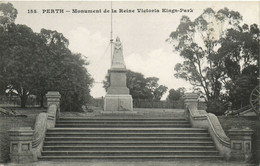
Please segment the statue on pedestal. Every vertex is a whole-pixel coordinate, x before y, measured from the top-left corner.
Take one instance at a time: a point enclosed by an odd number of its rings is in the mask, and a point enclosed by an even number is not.
[[[113,54],[112,61],[111,69],[125,69],[126,67],[124,61],[123,55],[123,51],[122,44],[119,38],[120,37],[117,37],[115,42],[114,45],[114,50]]]
[[[114,43],[114,47],[112,59],[111,68],[109,71],[110,79],[110,85],[107,90],[107,93],[104,100],[104,111],[107,112],[114,112],[123,111],[132,112],[133,110],[133,104],[132,97],[129,93],[129,90],[126,85],[127,85],[126,80],[126,71],[127,73],[126,67],[123,56],[123,51],[122,44],[119,38],[120,37],[117,37],[115,42]]]

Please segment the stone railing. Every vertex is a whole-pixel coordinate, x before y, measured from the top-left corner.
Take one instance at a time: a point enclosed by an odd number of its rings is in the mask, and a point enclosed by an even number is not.
[[[37,116],[36,121],[35,125],[32,143],[33,152],[34,156],[34,161],[36,161],[38,156],[42,155],[41,154],[42,146],[43,146],[43,142],[45,138],[45,134],[47,129],[47,121],[48,115],[45,113],[41,113]]]
[[[10,154],[11,162],[22,163],[36,161],[39,155],[40,157],[43,144],[43,142],[45,138],[45,134],[47,129],[55,127],[56,119],[59,118],[60,110],[60,96],[59,92],[58,92],[51,91],[46,94],[48,107],[46,113],[41,113],[37,116],[34,129],[33,131],[31,128],[18,128],[12,129],[9,131],[10,135]],[[27,134],[31,132],[31,135]]]
[[[222,157],[223,155],[226,160],[235,159],[239,159],[248,160],[248,159],[251,155],[251,140],[252,130],[248,129],[231,129],[228,131],[230,138],[227,136],[222,127],[218,119],[214,114],[210,113],[208,113],[204,110],[198,110],[198,95],[193,93],[187,93],[184,95],[185,101],[184,100],[186,109],[185,114],[186,118],[191,122],[192,127],[206,128],[208,131],[221,155]],[[236,133],[236,136],[234,137],[234,133]],[[233,143],[237,143],[236,145]],[[243,145],[246,144],[248,145]]]

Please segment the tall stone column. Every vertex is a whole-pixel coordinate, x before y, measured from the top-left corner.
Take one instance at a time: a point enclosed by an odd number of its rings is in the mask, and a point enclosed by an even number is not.
[[[116,41],[114,44],[113,54],[111,68],[108,72],[109,72],[110,80],[110,85],[107,91],[107,93],[104,100],[104,111],[107,112],[118,112],[133,111],[133,104],[132,97],[129,93],[129,90],[126,85],[126,68],[124,60],[123,55],[122,43],[121,43],[119,38],[117,37]]]

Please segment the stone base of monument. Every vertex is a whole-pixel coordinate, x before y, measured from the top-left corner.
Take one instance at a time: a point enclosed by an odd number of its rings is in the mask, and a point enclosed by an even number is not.
[[[105,96],[104,103],[104,113],[135,113],[135,111],[133,111],[133,105],[132,96],[130,95],[111,95],[109,94]]]

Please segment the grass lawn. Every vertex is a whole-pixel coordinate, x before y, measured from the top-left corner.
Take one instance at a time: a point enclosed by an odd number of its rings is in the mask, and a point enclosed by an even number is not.
[[[16,112],[18,114],[27,115],[27,117],[6,117],[0,114],[0,163],[7,162],[9,159],[9,141],[8,130],[9,130],[13,127],[30,127],[34,128],[35,120],[37,115],[41,112],[45,111],[44,109],[36,108],[28,108],[24,109],[18,108],[4,108],[7,110],[12,110]]]
[[[250,129],[256,130],[257,126],[257,117],[247,117],[231,116],[218,116],[218,118],[224,130],[226,131],[232,127],[244,128],[247,127],[252,128]]]

